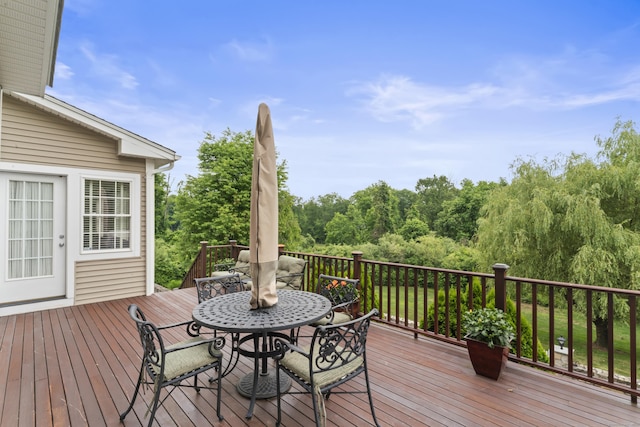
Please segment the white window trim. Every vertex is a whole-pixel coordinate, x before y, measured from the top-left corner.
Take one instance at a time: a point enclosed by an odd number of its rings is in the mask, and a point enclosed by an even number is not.
[[[80,174],[79,199],[81,201],[78,212],[80,219],[78,226],[78,231],[80,254],[80,260],[120,259],[125,258],[140,257],[140,237],[141,223],[140,225],[141,211],[140,176],[135,174],[113,173],[103,173],[99,174]],[[95,180],[108,181],[129,182],[130,186],[130,198],[131,229],[130,248],[123,249],[85,250],[82,241],[83,237],[84,197],[85,180]]]

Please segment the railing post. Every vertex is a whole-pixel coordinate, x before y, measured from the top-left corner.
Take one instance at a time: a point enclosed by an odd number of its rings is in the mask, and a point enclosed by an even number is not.
[[[492,266],[494,270],[495,284],[495,307],[504,311],[506,311],[506,279],[505,281],[506,272],[509,268],[508,264],[497,263]]]
[[[200,241],[200,253],[199,257],[200,261],[196,275],[196,277],[207,277],[207,251],[208,241]]]
[[[358,292],[361,292],[362,284],[360,280],[361,276],[361,263],[363,252],[359,251],[352,251],[353,261],[353,279],[359,279],[358,286]],[[354,305],[353,310],[353,314],[356,318],[360,312],[360,298]]]
[[[284,250],[285,246],[284,244],[278,244],[278,256],[283,255]]]
[[[229,243],[231,247],[230,250],[230,254],[233,259],[237,261],[238,255],[237,240],[229,240]]]
[[[353,260],[353,279],[360,279],[361,277],[361,264],[360,262],[362,258],[363,254],[363,252],[359,251],[354,251],[352,252]]]

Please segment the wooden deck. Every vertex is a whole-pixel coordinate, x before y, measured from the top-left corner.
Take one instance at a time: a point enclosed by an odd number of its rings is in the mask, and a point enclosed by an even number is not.
[[[127,407],[137,373],[139,346],[133,324],[125,310],[130,303],[138,304],[150,320],[160,324],[188,319],[196,300],[194,288],[142,297],[13,316],[0,317],[0,426],[119,426],[119,412]],[[368,342],[370,372],[377,415],[381,426],[640,426],[640,409],[631,403],[629,396],[513,363],[509,364],[498,382],[475,375],[464,349],[375,325],[371,329]],[[250,360],[242,358],[235,370],[223,380],[223,422],[216,420],[214,394],[207,390],[198,395],[192,390],[175,390],[158,412],[158,424],[164,426],[275,426],[276,407],[275,399],[258,401],[253,418],[244,419],[249,401],[236,392],[235,383],[240,376],[251,371]],[[359,426],[372,425],[366,395],[333,395],[327,403],[328,426]],[[313,425],[310,396],[288,394],[283,401],[283,425],[287,427]],[[146,402],[152,393],[146,392],[125,420],[124,426],[145,425]],[[363,380],[357,379],[351,387],[363,385]]]

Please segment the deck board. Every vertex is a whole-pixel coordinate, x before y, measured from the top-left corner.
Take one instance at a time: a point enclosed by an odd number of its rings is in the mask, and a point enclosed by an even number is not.
[[[135,383],[139,365],[139,342],[125,308],[131,303],[138,304],[150,320],[162,325],[188,319],[196,300],[194,288],[140,297],[12,316],[0,317],[0,426],[146,426],[146,405],[152,394],[148,391],[140,397],[122,425],[118,414],[126,408]],[[369,367],[377,416],[382,426],[640,426],[640,408],[632,404],[629,396],[593,385],[510,362],[498,382],[475,375],[464,348],[421,337],[416,339],[412,334],[374,323],[368,337]],[[225,420],[219,423],[216,416],[214,391],[204,390],[199,394],[190,389],[174,391],[157,413],[157,426],[274,426],[277,411],[275,399],[258,400],[252,420],[244,419],[250,401],[236,393],[235,382],[252,370],[252,362],[242,357],[237,367],[223,382],[222,409]],[[327,403],[327,426],[372,425],[366,394],[334,394]],[[306,426],[314,424],[310,397],[304,394],[288,393],[283,398],[283,426]],[[343,386],[344,390],[364,389],[364,378],[359,378]]]

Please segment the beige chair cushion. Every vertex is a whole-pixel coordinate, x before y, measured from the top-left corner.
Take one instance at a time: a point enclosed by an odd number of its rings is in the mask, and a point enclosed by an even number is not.
[[[276,281],[276,289],[288,289],[297,290],[299,289],[295,289],[287,284],[289,283],[278,281]],[[243,282],[245,290],[251,290],[252,288],[252,282],[251,280],[247,280]]]
[[[285,255],[281,255],[278,259],[278,264],[277,275],[282,276],[294,274],[299,274],[303,272],[306,265],[306,260],[299,258]]]
[[[249,250],[241,250],[238,255],[238,258],[235,264],[232,268],[233,271],[240,274],[240,280],[247,280],[250,276],[250,258]],[[215,271],[211,273],[211,277],[219,277],[230,274],[229,271]]]
[[[276,289],[283,289],[300,290],[302,286],[302,281],[303,277],[302,274],[306,266],[306,260],[285,255],[281,255],[278,259],[278,265],[276,273]],[[251,280],[244,280],[246,290],[251,290],[252,286]]]
[[[278,266],[276,274],[277,280],[276,286],[278,290],[283,288],[297,290],[301,289],[303,277],[302,274],[306,266],[306,260],[299,258],[285,255],[281,255],[278,260]],[[293,277],[288,277],[286,276],[298,275]],[[283,278],[280,280],[277,278]]]
[[[212,356],[209,351],[209,341],[202,344],[173,352],[166,355],[166,361],[163,381],[169,380],[207,365],[214,362],[220,358],[223,354],[218,350],[212,349],[216,357]],[[203,337],[195,337],[166,347],[167,350],[183,345],[199,341],[203,341]],[[154,371],[159,375],[159,367],[154,365],[153,366]]]
[[[314,385],[321,388],[337,381],[359,368],[364,362],[363,356],[359,356],[350,362],[330,370],[314,374]],[[310,384],[311,380],[309,369],[309,359],[303,355],[297,352],[288,352],[280,362],[282,366],[291,371],[306,382]],[[315,347],[314,353],[317,353],[312,357],[316,358],[318,351],[318,347]],[[307,353],[309,350],[309,346],[304,348]],[[341,351],[340,347],[337,347],[337,352]]]
[[[241,250],[238,255],[238,258],[236,264],[236,268],[239,267],[244,268],[244,267],[248,268],[250,264],[250,255],[249,250]]]
[[[335,311],[333,319],[331,324],[335,324],[344,323],[353,320],[352,316],[347,313],[339,311]],[[317,321],[312,324],[314,326],[318,326],[325,325],[329,324],[329,319],[325,317]]]

